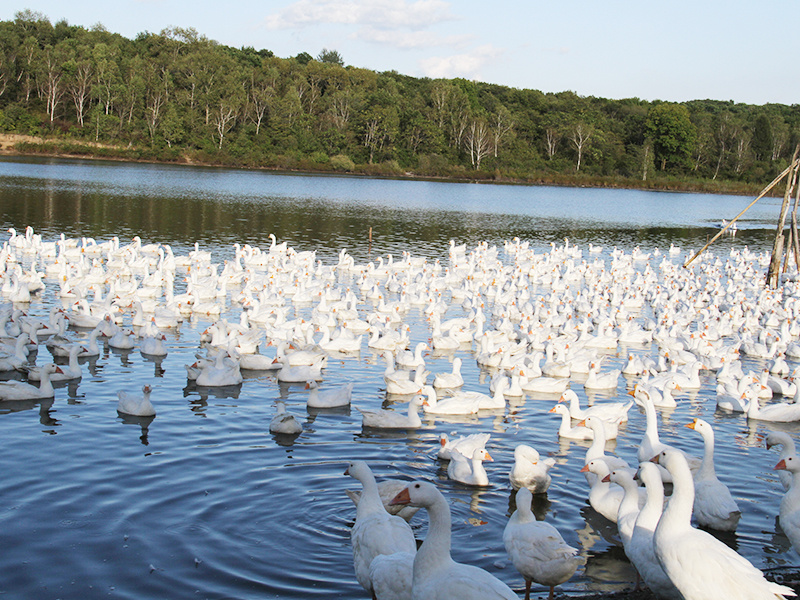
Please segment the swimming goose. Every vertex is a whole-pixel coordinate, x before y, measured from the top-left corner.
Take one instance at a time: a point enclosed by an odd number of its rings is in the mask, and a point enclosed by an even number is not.
[[[484,570],[477,567],[455,562],[450,555],[451,541],[451,516],[448,504],[444,497],[433,484],[426,482],[414,482],[405,488],[391,503],[396,504],[408,504],[424,508],[428,511],[430,522],[427,537],[417,552],[413,567],[412,597],[416,599],[435,600],[518,600],[518,596],[505,584]]]
[[[483,461],[492,461],[493,459],[485,448],[476,448],[470,457],[464,456],[458,449],[451,450],[447,471],[448,477],[453,480],[469,485],[481,486],[485,486],[489,485],[489,481],[488,476],[483,466]]]
[[[49,363],[41,368],[41,376],[40,385],[37,387],[30,384],[18,381],[6,381],[0,382],[0,400],[34,400],[50,398],[54,397],[54,389],[50,379],[51,373],[60,373],[61,369],[53,363]]]
[[[350,382],[344,385],[331,388],[330,389],[320,390],[317,382],[313,380],[308,380],[305,387],[310,391],[307,401],[307,407],[314,408],[331,408],[344,406],[348,406],[351,400],[354,383]]]
[[[452,373],[437,373],[433,382],[433,387],[441,389],[455,389],[460,387],[464,384],[464,380],[461,374],[462,359],[456,356],[453,360]]]
[[[388,513],[384,507],[374,475],[368,465],[363,461],[351,461],[344,474],[356,478],[362,485],[362,492],[356,507],[356,519],[350,533],[353,555],[353,561],[356,578],[365,590],[373,594],[373,585],[369,567],[378,555],[391,555],[397,553],[408,553],[415,556],[417,547],[412,530],[406,521],[399,517]]]
[[[551,458],[541,459],[537,450],[527,444],[518,444],[514,450],[514,464],[509,474],[510,483],[514,489],[527,488],[533,494],[546,493],[551,483],[551,477],[548,472],[555,464],[555,459]]]
[[[306,364],[292,365],[288,356],[285,355],[274,360],[281,364],[281,368],[277,373],[277,377],[279,381],[287,383],[304,383],[310,380],[321,381],[323,378],[321,371],[326,360],[327,356],[319,356],[316,362],[310,365]]]
[[[561,415],[561,423],[558,430],[558,436],[566,439],[583,440],[592,440],[594,436],[592,430],[585,426],[573,427],[569,410],[564,404],[557,404],[547,412]]]
[[[525,600],[529,600],[531,583],[535,582],[550,587],[549,600],[553,599],[555,586],[565,582],[572,576],[578,567],[586,562],[586,558],[577,555],[578,551],[566,543],[557,529],[548,523],[536,520],[531,509],[532,496],[530,490],[522,486],[516,494],[516,511],[511,515],[503,533],[503,540],[508,555],[515,567],[525,579]]]
[[[639,511],[635,523],[629,542],[625,546],[625,552],[648,587],[657,597],[669,600],[682,600],[682,596],[664,571],[655,554],[653,543],[653,537],[655,529],[662,514],[664,503],[664,488],[658,466],[648,460],[639,464],[639,478],[645,487],[647,499]]]
[[[581,409],[579,396],[572,390],[571,389],[564,391],[558,402],[568,402],[570,416],[574,419],[580,420],[590,415],[598,416],[606,421],[617,422],[624,422],[628,420],[628,412],[633,404],[633,400],[626,403],[619,402],[595,404],[585,409]]]
[[[696,431],[702,435],[704,442],[704,453],[701,466],[693,475],[694,479],[695,495],[693,509],[693,515],[699,525],[725,531],[735,531],[742,514],[728,489],[716,476],[714,464],[714,431],[710,424],[696,417],[687,427]]]
[[[414,377],[409,379],[410,371],[398,371],[398,377],[385,378],[386,384],[386,390],[388,394],[405,395],[419,393],[425,385],[425,381],[429,372],[422,365],[414,369]]]
[[[420,367],[420,366],[424,368],[425,363],[422,354],[424,351],[429,350],[429,346],[425,342],[421,342],[416,345],[414,352],[406,350],[400,351],[395,358],[396,364],[407,369]]]
[[[779,520],[781,528],[789,539],[796,551],[800,548],[800,459],[795,455],[790,455],[780,460],[774,468],[781,473],[787,473],[792,477],[791,484],[780,503]]]
[[[672,475],[673,491],[654,533],[653,542],[656,555],[665,572],[686,600],[730,600],[736,598],[773,600],[796,595],[791,588],[767,581],[762,572],[728,546],[707,532],[692,527],[690,522],[694,500],[694,487],[691,472],[685,458],[679,453],[667,450],[658,455],[657,459]]]
[[[748,419],[752,419],[775,422],[789,422],[800,421],[800,404],[790,403],[777,403],[771,404],[761,407],[758,398],[750,398],[746,414]]]
[[[238,362],[232,359],[225,350],[219,350],[213,360],[204,361],[200,364],[196,363],[201,367],[200,371],[196,378],[196,385],[206,387],[216,387],[235,386],[241,384],[243,380]]]
[[[457,449],[463,456],[472,456],[475,450],[479,448],[484,448],[490,437],[490,433],[479,433],[462,436],[450,441],[446,433],[440,433],[440,446],[437,451],[437,458],[444,460],[450,460],[452,451]]]
[[[611,390],[616,389],[621,370],[617,369],[611,370],[606,372],[600,373],[600,366],[599,362],[595,362],[590,365],[589,375],[584,383],[584,389],[599,390]]]
[[[770,449],[775,446],[780,446],[779,459],[784,459],[788,456],[792,456],[796,454],[795,447],[795,443],[793,439],[788,433],[773,431],[766,436],[766,448]],[[792,479],[792,474],[786,470],[779,470],[778,475],[785,491],[791,487]]]
[[[480,408],[480,398],[467,396],[438,399],[436,392],[432,386],[427,385],[422,388],[422,392],[425,398],[422,405],[425,412],[433,414],[460,414],[460,415],[477,413]]]
[[[117,392],[118,397],[117,412],[135,416],[155,416],[156,412],[150,399],[152,388],[148,385],[142,386],[142,395],[133,394],[123,390]]]
[[[23,369],[28,362],[28,356],[29,352],[27,345],[30,339],[29,334],[22,332],[14,341],[14,346],[10,353],[0,357],[0,370],[5,372]]]
[[[82,370],[78,360],[78,355],[85,349],[79,344],[74,344],[70,352],[68,366],[60,365],[61,373],[57,372],[50,373],[50,380],[54,382],[78,379],[82,377]],[[35,368],[26,369],[27,377],[28,381],[41,381],[42,375],[42,367],[33,367]]]
[[[292,414],[286,412],[286,404],[282,401],[277,401],[276,404],[277,413],[271,420],[269,427],[269,432],[277,434],[295,435],[303,432],[302,426]]]
[[[419,409],[424,401],[422,396],[417,395],[409,402],[407,414],[403,414],[395,411],[387,410],[364,410],[356,407],[358,411],[362,414],[362,427],[381,429],[413,429],[421,427],[422,423],[419,414]]]
[[[609,482],[602,481],[611,471],[608,466],[607,462],[601,459],[594,459],[585,464],[580,471],[585,474],[593,475],[594,481],[590,483],[589,502],[593,509],[607,519],[616,523],[619,511],[619,506],[622,501],[624,494],[623,490],[618,486],[611,486]],[[639,506],[643,506],[646,499],[643,488],[640,493]],[[587,475],[587,480],[591,479]]]

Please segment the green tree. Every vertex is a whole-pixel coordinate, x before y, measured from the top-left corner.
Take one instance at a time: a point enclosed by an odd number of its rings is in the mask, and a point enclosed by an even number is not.
[[[668,164],[680,167],[688,165],[697,135],[696,129],[691,121],[688,110],[684,105],[665,103],[654,106],[649,112],[646,124],[646,131],[653,141],[655,156],[655,160],[660,163],[660,170],[665,171]]]
[[[328,50],[327,48],[323,48],[319,55],[317,56],[316,60],[322,63],[333,64],[341,66],[344,66],[344,61],[340,53],[336,50]]]
[[[766,114],[761,113],[757,118],[754,124],[751,142],[752,150],[756,160],[769,160],[772,154],[773,142],[772,129],[770,121]]]

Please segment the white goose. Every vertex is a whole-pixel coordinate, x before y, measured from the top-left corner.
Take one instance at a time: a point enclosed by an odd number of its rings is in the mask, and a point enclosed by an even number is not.
[[[562,404],[557,404],[547,412],[561,415],[561,423],[558,430],[558,436],[566,439],[579,440],[592,440],[594,436],[592,430],[585,426],[572,427],[572,420],[568,408]]]
[[[387,512],[380,497],[378,485],[369,466],[364,461],[351,461],[344,474],[355,478],[362,483],[362,492],[356,507],[356,519],[351,532],[351,539],[353,554],[353,561],[356,577],[363,588],[372,594],[373,584],[369,566],[378,555],[402,552],[416,554],[416,542],[409,524],[401,518]]]
[[[390,514],[399,516],[408,522],[419,509],[416,507],[397,505],[390,505],[391,500],[408,485],[408,481],[396,479],[385,479],[377,483],[380,497],[384,507]],[[345,490],[345,493],[351,500],[357,507],[361,497],[361,492],[349,490]]]
[[[374,410],[376,411],[363,410],[357,407],[362,416],[362,427],[381,429],[414,429],[422,426],[422,422],[419,415],[419,409],[422,405],[424,397],[417,395],[409,402],[407,414],[403,414],[395,411],[387,410]]]
[[[527,444],[520,444],[515,447],[514,454],[515,462],[509,474],[510,483],[514,489],[526,488],[533,494],[546,493],[551,483],[551,477],[548,472],[555,464],[555,459],[551,458],[541,459],[537,450]]]
[[[64,381],[82,378],[82,370],[78,360],[78,356],[83,348],[78,344],[74,344],[70,352],[68,365],[64,366],[60,366],[62,373],[54,372],[49,376],[52,382]],[[27,379],[30,381],[40,381],[42,376],[42,367],[38,367],[27,370]]]
[[[521,487],[516,495],[516,510],[510,518],[504,530],[503,537],[505,547],[510,559],[525,580],[525,600],[529,600],[531,583],[535,582],[550,587],[549,600],[554,598],[554,587],[568,580],[575,572],[578,566],[586,563],[586,558],[577,555],[578,551],[566,543],[557,529],[548,523],[537,521],[531,510],[532,495],[529,489]]]
[[[637,452],[637,456],[639,463],[649,461],[654,457],[666,449],[672,449],[684,454],[693,471],[697,471],[700,467],[702,461],[696,457],[687,454],[660,441],[658,430],[658,426],[657,415],[653,404],[648,397],[642,397],[641,404],[645,410],[646,420],[646,427]],[[671,482],[671,476],[667,470],[659,466],[660,471],[664,482]]]
[[[781,473],[791,474],[792,482],[781,501],[779,514],[781,527],[797,552],[800,547],[800,459],[795,455],[790,455],[780,460],[774,468]]]
[[[156,411],[150,399],[152,388],[148,385],[142,386],[142,394],[135,394],[122,390],[118,391],[118,397],[117,412],[135,416],[156,416]]]
[[[664,491],[661,474],[656,464],[648,460],[639,464],[639,477],[645,487],[647,496],[645,504],[639,510],[629,542],[625,546],[625,552],[635,567],[639,575],[656,596],[670,600],[682,600],[682,596],[664,571],[655,554],[653,543],[654,532],[662,513],[664,504]]]
[[[748,419],[752,419],[775,422],[791,422],[800,421],[800,404],[790,403],[777,403],[771,404],[761,407],[758,398],[751,398],[746,412]]]
[[[701,466],[694,474],[695,496],[693,510],[694,517],[700,525],[724,531],[735,531],[741,516],[741,512],[726,485],[717,478],[714,465],[714,431],[710,424],[700,418],[695,418],[692,423],[687,424],[686,427],[693,429],[702,435],[704,442],[704,453]]]
[[[485,448],[477,448],[470,457],[466,457],[457,450],[452,450],[450,460],[448,464],[447,470],[448,478],[468,485],[485,486],[489,485],[489,481],[488,476],[483,466],[483,461],[492,461],[493,459]]]
[[[39,387],[30,384],[18,381],[6,381],[0,382],[0,400],[34,400],[50,398],[54,397],[54,389],[49,376],[53,373],[60,373],[61,369],[53,363],[48,363],[41,368],[41,378]]]
[[[427,385],[422,388],[422,392],[426,397],[422,405],[425,412],[433,414],[446,414],[450,415],[457,414],[463,415],[477,413],[480,408],[480,399],[476,397],[469,397],[465,396],[457,398],[446,398],[439,400],[433,387]]]
[[[444,460],[450,460],[452,451],[457,449],[463,456],[472,456],[475,450],[479,448],[484,448],[490,437],[490,433],[480,433],[461,436],[453,440],[449,440],[446,433],[440,433],[440,446],[437,452],[437,458]]]
[[[414,369],[414,378],[409,378],[410,371],[398,371],[398,377],[393,377],[385,380],[386,384],[386,390],[388,394],[402,395],[415,394],[420,392],[424,387],[428,372],[423,365]]]
[[[788,433],[773,431],[767,435],[766,442],[767,450],[775,446],[780,446],[779,459],[784,459],[789,456],[796,455],[795,444],[793,439]],[[788,470],[779,470],[778,475],[785,491],[791,487],[793,475]]]
[[[728,546],[707,532],[692,527],[690,523],[694,498],[694,487],[691,472],[685,458],[679,453],[667,450],[658,455],[658,461],[672,474],[673,492],[654,533],[653,542],[656,555],[665,572],[686,600],[730,600],[734,599],[751,600],[774,600],[796,595],[791,588],[767,581],[762,572]]]
[[[276,434],[295,435],[303,432],[302,426],[297,420],[295,416],[287,412],[285,403],[282,401],[277,401],[276,404],[277,413],[271,420],[269,427],[269,432]]]
[[[235,386],[241,384],[243,380],[238,362],[229,357],[226,350],[219,350],[212,361],[206,361],[202,363],[201,369],[195,380],[198,386],[207,387],[216,387]]]
[[[463,377],[461,374],[462,359],[456,356],[453,360],[452,372],[448,373],[437,373],[434,379],[433,384],[434,388],[445,389],[456,389],[464,385],[464,381]]]
[[[285,356],[274,359],[281,364],[281,368],[277,373],[277,377],[279,381],[287,383],[304,383],[310,380],[321,381],[323,377],[321,372],[326,360],[326,356],[319,356],[314,364],[309,365],[307,364],[291,365],[289,357]]]
[[[331,388],[330,389],[320,390],[317,381],[311,380],[306,382],[306,389],[310,390],[307,402],[307,407],[314,408],[332,408],[344,406],[348,406],[351,400],[354,383],[350,382],[344,385]]]
[[[621,370],[616,369],[600,373],[600,364],[596,362],[591,364],[588,376],[584,384],[584,389],[599,390],[611,390],[616,389]]]
[[[404,368],[410,369],[411,368],[424,367],[425,364],[423,356],[423,352],[429,350],[429,346],[424,342],[420,342],[415,347],[414,353],[407,350],[399,351],[395,359],[396,364]]]
[[[609,482],[602,480],[611,472],[605,460],[595,459],[588,462],[581,470],[584,474],[590,473],[594,475],[594,480],[590,485],[589,502],[593,509],[610,521],[616,523],[619,511],[619,507],[624,495],[623,490],[618,486],[611,486]],[[646,499],[644,489],[640,494],[640,508]]]
[[[574,419],[583,419],[590,415],[598,416],[605,420],[613,422],[625,422],[628,418],[628,412],[633,404],[633,400],[626,403],[619,402],[595,404],[585,409],[581,408],[579,397],[572,389],[564,391],[558,402],[568,402],[570,415]]]
[[[408,504],[424,508],[428,511],[430,522],[427,537],[418,551],[414,560],[413,571],[412,598],[416,599],[435,600],[518,600],[518,596],[505,584],[484,570],[477,567],[455,562],[451,556],[451,520],[450,509],[446,500],[433,484],[426,482],[414,482],[404,489],[391,503],[396,504]]]

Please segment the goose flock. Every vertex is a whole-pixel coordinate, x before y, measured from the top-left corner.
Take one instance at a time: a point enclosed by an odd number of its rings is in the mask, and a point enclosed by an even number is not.
[[[350,461],[345,473],[361,482],[362,491],[349,494],[357,508],[351,538],[356,580],[374,598],[516,598],[518,594],[488,571],[451,558],[451,513],[442,480],[469,487],[508,486],[516,507],[499,540],[525,583],[526,599],[534,582],[552,591],[585,564],[591,552],[570,547],[562,536],[578,538],[532,516],[533,497],[547,494],[552,504],[560,501],[553,484],[580,486],[589,506],[618,527],[620,544],[644,583],[660,598],[776,598],[794,596],[790,588],[769,582],[751,562],[694,524],[710,530],[734,531],[749,515],[715,470],[714,414],[740,420],[744,427],[799,423],[800,285],[789,275],[775,291],[763,285],[767,257],[741,248],[721,257],[708,252],[688,269],[675,260],[682,250],[587,252],[566,240],[544,252],[517,238],[499,247],[483,242],[470,249],[451,241],[447,257],[431,259],[404,252],[401,261],[389,255],[360,265],[343,249],[331,265],[317,259],[315,252],[297,252],[271,235],[269,249],[235,243],[223,265],[198,244],[185,255],[176,255],[168,244],[66,238],[46,242],[29,227],[22,236],[12,229],[1,250],[0,369],[9,375],[0,384],[0,402],[38,402],[61,394],[54,382],[81,382],[82,359],[102,357],[111,348],[136,351],[153,360],[184,351],[172,341],[185,322],[208,321],[179,376],[193,386],[224,389],[261,384],[274,403],[274,418],[263,427],[285,441],[307,434],[295,405],[278,399],[278,386],[294,386],[310,412],[356,407],[358,431],[433,432],[430,481],[391,480],[383,488],[364,461]],[[575,443],[582,468],[564,474],[568,462],[540,454],[530,443],[513,444],[513,456],[500,457],[487,431],[449,439],[441,428],[491,429],[494,436],[526,436],[514,426],[527,411],[554,442]],[[771,431],[765,443],[783,449],[775,467],[787,489],[779,521],[792,545],[800,538],[800,464],[791,434]],[[154,418],[160,402],[157,380],[118,390],[118,413]],[[335,375],[341,363],[363,353],[372,355],[383,384],[370,391]],[[659,436],[659,420],[689,402],[696,417],[685,425],[699,434]],[[429,516],[427,535],[419,550],[409,521],[420,508]],[[511,467],[500,476],[483,464],[501,461]],[[716,405],[697,392],[715,386]],[[625,454],[619,457],[607,452],[613,440]],[[752,469],[771,474],[773,465],[751,465]]]

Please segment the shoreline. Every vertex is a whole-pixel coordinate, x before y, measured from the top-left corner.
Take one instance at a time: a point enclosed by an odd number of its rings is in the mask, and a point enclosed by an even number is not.
[[[344,171],[331,168],[314,168],[306,164],[301,168],[270,166],[259,166],[219,163],[198,160],[185,153],[181,153],[180,160],[162,160],[152,157],[119,156],[119,153],[140,152],[137,148],[117,146],[95,142],[8,133],[0,134],[0,156],[66,158],[135,163],[267,171],[282,174],[325,175],[350,177],[475,184],[569,187],[608,189],[624,189],[646,191],[749,196],[755,197],[763,186],[737,185],[733,182],[714,185],[698,182],[687,182],[663,180],[650,180],[643,183],[636,180],[593,175],[568,176],[561,174],[547,174],[541,173],[525,178],[501,176],[485,172],[471,173],[462,177],[454,175],[441,176],[417,174],[412,171],[396,172],[382,172],[379,165],[358,165],[354,171]],[[93,154],[92,149],[99,151]]]

